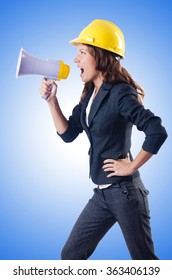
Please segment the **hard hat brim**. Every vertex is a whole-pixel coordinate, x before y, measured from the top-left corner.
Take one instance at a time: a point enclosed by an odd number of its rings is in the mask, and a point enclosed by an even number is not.
[[[71,40],[68,42],[74,46],[78,46],[78,44],[83,44],[90,45],[104,49],[117,54],[123,59],[125,58],[123,54],[118,50],[117,51],[108,47],[107,48],[105,47],[101,47],[99,43],[99,45],[94,43],[90,41],[90,43],[88,40],[80,39],[82,38],[78,38]]]
[[[88,41],[78,38],[75,39],[71,40],[70,39],[69,43],[75,46],[77,46],[79,44],[88,44]]]

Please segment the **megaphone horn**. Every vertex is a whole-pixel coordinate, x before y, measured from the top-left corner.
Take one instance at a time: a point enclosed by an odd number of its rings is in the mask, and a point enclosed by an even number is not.
[[[62,60],[50,60],[52,59],[44,60],[33,56],[27,52],[22,48],[21,47],[17,64],[16,74],[16,78],[23,75],[41,75],[48,79],[58,80],[67,78],[70,70],[70,67],[66,64],[64,64]]]

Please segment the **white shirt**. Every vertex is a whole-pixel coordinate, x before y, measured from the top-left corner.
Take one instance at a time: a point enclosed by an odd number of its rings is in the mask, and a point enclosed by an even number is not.
[[[96,90],[95,88],[90,99],[87,106],[86,111],[86,122],[87,126],[89,126],[88,122],[88,118],[92,103],[95,96]]]

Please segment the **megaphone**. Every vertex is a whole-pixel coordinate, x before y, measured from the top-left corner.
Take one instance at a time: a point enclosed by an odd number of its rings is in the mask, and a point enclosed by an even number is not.
[[[45,77],[47,79],[51,79],[60,81],[61,79],[65,79],[67,78],[70,71],[70,67],[66,64],[64,64],[62,60],[54,60],[50,59],[44,60],[33,56],[27,52],[22,48],[21,47],[17,64],[16,74],[16,78],[20,76],[27,75],[41,75]]]

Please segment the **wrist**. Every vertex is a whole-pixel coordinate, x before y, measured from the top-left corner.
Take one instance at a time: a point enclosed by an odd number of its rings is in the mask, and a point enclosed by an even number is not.
[[[129,168],[130,175],[132,175],[136,172],[138,168],[136,168],[135,163],[136,162],[132,161]]]
[[[51,105],[55,105],[58,104],[58,101],[56,96],[53,96],[47,99],[47,103],[51,106]]]

